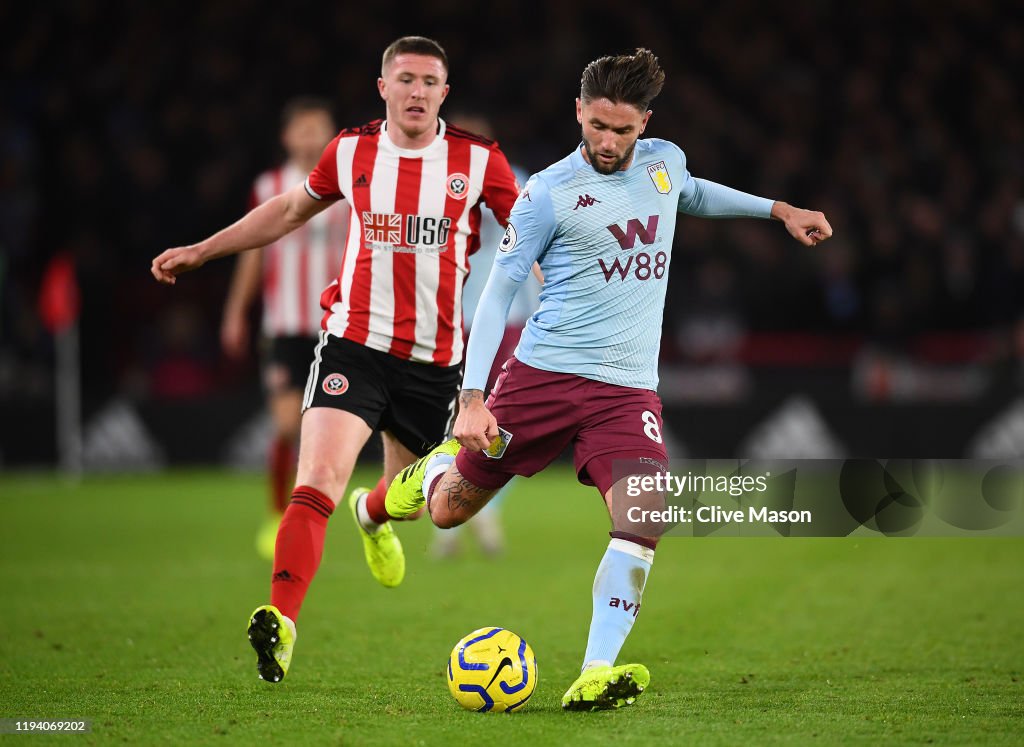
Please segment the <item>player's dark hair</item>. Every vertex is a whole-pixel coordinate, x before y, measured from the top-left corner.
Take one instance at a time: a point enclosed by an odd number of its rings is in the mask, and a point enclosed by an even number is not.
[[[285,105],[282,111],[281,118],[281,124],[282,128],[288,126],[298,115],[314,111],[326,113],[333,123],[333,113],[331,105],[327,99],[314,96],[299,96],[289,100]]]
[[[647,110],[651,102],[660,92],[664,84],[665,74],[652,51],[638,47],[634,54],[602,57],[588,64],[582,75],[580,97],[585,104],[604,97],[613,103],[627,103],[643,111]]]
[[[441,61],[446,73],[449,71],[448,59],[446,53],[439,43],[429,38],[418,36],[405,36],[394,41],[385,49],[382,59],[382,73],[396,56],[402,54],[413,54],[434,57]]]

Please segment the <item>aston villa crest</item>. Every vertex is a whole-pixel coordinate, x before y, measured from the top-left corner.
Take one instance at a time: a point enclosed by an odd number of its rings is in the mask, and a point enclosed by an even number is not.
[[[672,188],[672,184],[664,161],[661,161],[647,166],[647,170],[658,192],[662,194],[669,194]]]

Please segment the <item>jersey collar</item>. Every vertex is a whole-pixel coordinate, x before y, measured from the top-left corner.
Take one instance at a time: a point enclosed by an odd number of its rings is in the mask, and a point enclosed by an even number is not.
[[[397,147],[388,134],[387,119],[383,123],[381,129],[382,134],[379,143],[384,149],[403,157],[410,158],[419,158],[431,154],[439,149],[443,143],[446,130],[446,124],[444,120],[439,117],[438,120],[439,124],[437,134],[435,138],[428,146],[418,149],[410,149]]]

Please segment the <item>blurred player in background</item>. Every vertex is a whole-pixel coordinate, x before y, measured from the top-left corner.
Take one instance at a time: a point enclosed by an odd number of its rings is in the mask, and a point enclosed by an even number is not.
[[[348,231],[349,207],[342,201],[310,219],[303,227],[258,250],[239,255],[224,310],[221,332],[222,350],[231,358],[240,359],[248,354],[250,341],[249,311],[256,298],[262,297],[263,379],[274,430],[267,459],[271,498],[269,516],[257,536],[257,548],[261,556],[273,560],[278,525],[289,501],[294,481],[304,386],[308,377],[311,354],[317,343],[323,314],[319,300],[321,291],[339,274],[340,251]],[[250,200],[250,210],[302,182],[317,164],[321,154],[337,132],[327,101],[304,96],[287,103],[282,115],[281,143],[286,155],[285,163],[260,175],[254,184]]]
[[[463,291],[463,317],[467,336],[471,334],[473,319],[500,241],[504,231],[504,225],[498,221],[490,210],[484,208],[480,228],[481,249],[470,259],[473,270],[468,276]],[[503,363],[511,357],[527,319],[538,308],[540,287],[537,271],[526,279],[514,299],[507,318],[504,334],[487,380],[488,391],[496,380]],[[511,483],[497,495],[465,526],[473,535],[483,553],[490,556],[499,555],[504,549],[504,533],[501,519],[500,506],[512,487]],[[436,557],[454,557],[460,553],[464,532],[459,527],[448,530],[436,530],[431,549]],[[494,139],[492,124],[484,117],[462,112],[451,114],[448,121],[454,125]],[[513,172],[519,184],[525,184],[529,175],[524,169],[512,163]]]
[[[159,282],[173,284],[178,274],[201,267],[208,260],[271,244],[344,197],[350,205],[350,226],[338,278],[324,291],[320,303],[327,310],[304,394],[296,486],[278,531],[269,605],[258,606],[249,619],[249,639],[258,656],[257,670],[265,681],[279,682],[288,672],[296,636],[295,621],[320,562],[328,520],[343,497],[358,455],[375,430],[382,432],[385,476],[373,491],[357,488],[349,496],[349,506],[363,539],[365,556],[377,580],[388,587],[401,583],[405,569],[404,553],[383,509],[386,481],[446,437],[454,409],[463,352],[461,293],[470,255],[479,247],[480,204],[485,202],[504,223],[519,190],[506,158],[494,141],[445,124],[438,112],[447,94],[448,60],[440,44],[422,37],[402,37],[385,49],[377,88],[386,105],[386,119],[342,131],[327,147],[306,181],[252,211],[236,223],[198,244],[170,249],[155,258],[150,269]]]
[[[655,138],[639,140],[651,115],[649,105],[663,87],[664,74],[652,52],[639,48],[634,54],[597,59],[584,70],[576,115],[582,127],[582,143],[569,156],[532,177],[516,203],[476,314],[453,438],[399,474],[388,490],[385,509],[396,518],[418,511],[425,503],[436,526],[450,527],[468,520],[514,475],[535,475],[572,443],[579,481],[598,487],[612,518],[612,538],[598,568],[592,591],[593,613],[582,672],[562,698],[563,709],[586,711],[630,705],[649,683],[650,674],[643,664],[614,665],[638,612],[661,529],[633,518],[628,508],[663,509],[664,495],[653,491],[631,495],[625,489],[627,477],[667,471],[667,456],[661,433],[661,403],[655,391],[665,294],[677,212],[716,218],[745,216],[778,219],[799,242],[811,246],[832,235],[824,215],[741,192],[689,175],[684,153],[673,143]],[[514,354],[485,404],[483,390],[513,297],[537,260],[544,276],[540,310],[530,318]]]

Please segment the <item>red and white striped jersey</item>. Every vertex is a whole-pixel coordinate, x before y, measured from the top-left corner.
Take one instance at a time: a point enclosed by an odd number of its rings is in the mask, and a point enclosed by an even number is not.
[[[440,121],[438,137],[426,148],[415,150],[397,148],[388,135],[385,121],[377,120],[361,127],[344,130],[329,144],[306,183],[307,192],[315,199],[347,199],[351,208],[350,226],[339,277],[324,293],[320,302],[325,311],[322,327],[329,333],[405,359],[442,366],[459,365],[463,354],[461,295],[469,268],[468,257],[479,248],[480,204],[485,202],[504,227],[519,189],[505,155],[495,142]]]
[[[348,231],[349,212],[346,205],[337,205],[319,213],[304,225],[263,249],[263,333],[268,336],[315,336],[320,331],[322,313],[319,302],[321,293],[336,277],[340,267],[339,247],[343,244]],[[261,174],[254,183],[250,207],[254,207],[286,191],[304,179],[305,173],[290,162]]]

